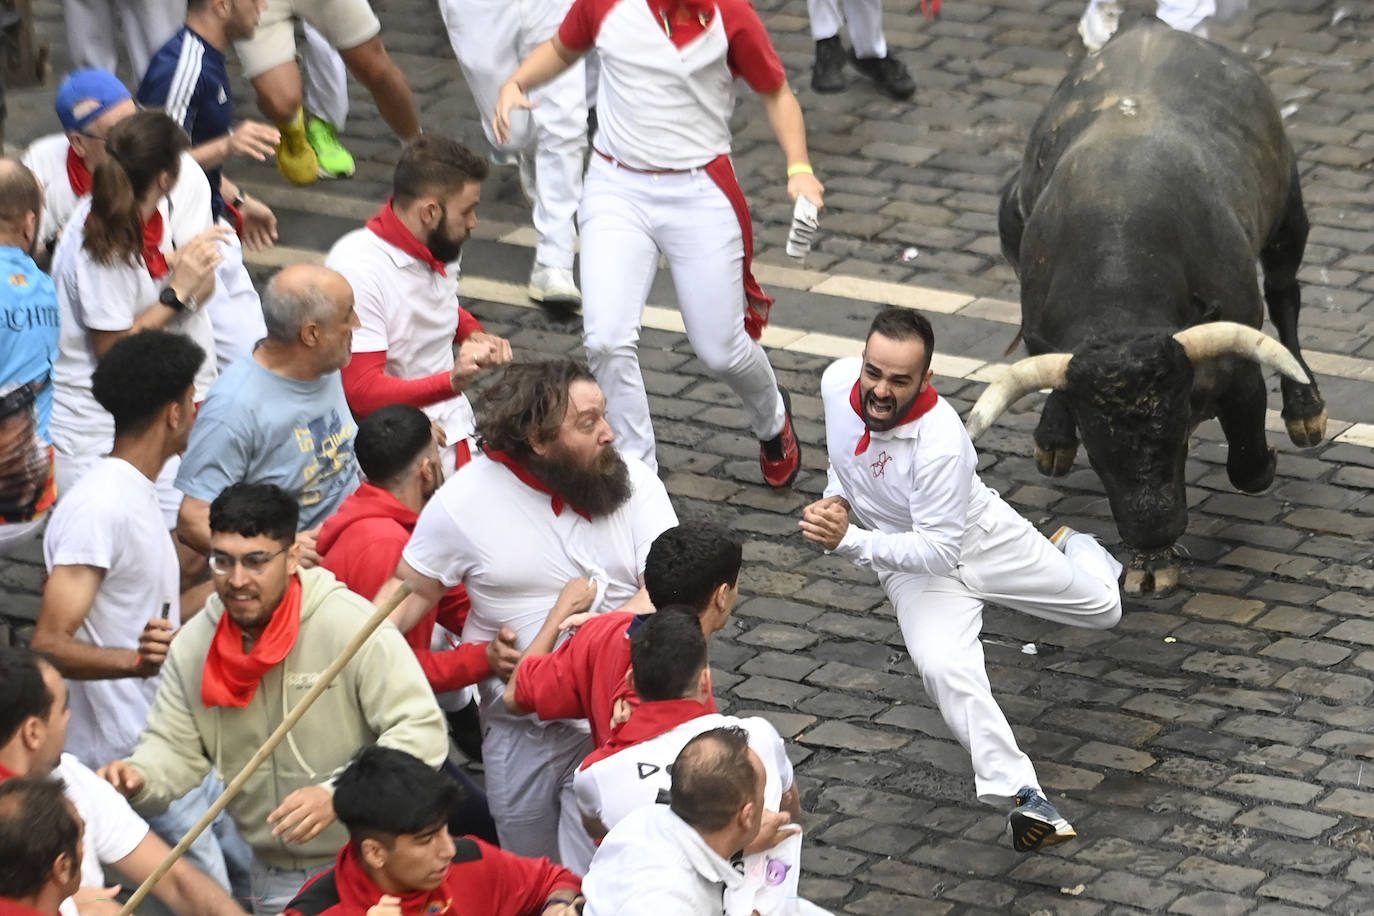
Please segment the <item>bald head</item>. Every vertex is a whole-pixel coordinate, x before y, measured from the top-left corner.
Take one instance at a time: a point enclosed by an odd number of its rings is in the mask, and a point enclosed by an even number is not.
[[[352,329],[358,325],[352,287],[341,274],[324,266],[301,264],[283,268],[269,282],[261,300],[268,336],[276,345],[297,351],[310,375],[320,375],[346,366],[350,355]]]
[[[35,231],[43,203],[42,189],[34,174],[20,162],[9,158],[0,158],[0,231],[11,237],[10,244],[14,244],[12,237],[23,232],[32,217],[31,231]]]
[[[705,834],[725,829],[738,819],[743,808],[748,805],[761,806],[764,781],[763,764],[748,745],[748,733],[737,725],[708,730],[689,741],[673,763],[671,776],[670,807],[683,821]]]

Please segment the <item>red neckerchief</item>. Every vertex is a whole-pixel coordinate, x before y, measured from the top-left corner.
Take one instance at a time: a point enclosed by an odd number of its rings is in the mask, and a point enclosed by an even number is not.
[[[205,706],[246,707],[251,701],[264,674],[283,660],[293,648],[299,633],[302,590],[299,577],[293,575],[285,595],[262,634],[247,654],[243,653],[243,630],[232,618],[227,609],[222,614],[205,661],[202,682],[202,701]]]
[[[715,12],[715,0],[647,0],[655,19],[673,44],[680,49],[705,32]]]
[[[153,280],[160,280],[169,273],[169,267],[160,247],[164,234],[164,221],[160,211],[155,210],[150,218],[142,223],[143,237],[143,246],[142,255],[147,271]]]
[[[66,161],[66,168],[70,186],[74,194],[79,198],[90,192],[92,183],[92,174],[84,161],[78,154],[74,148],[69,146]]]
[[[19,774],[10,770],[2,765],[0,765],[0,782],[13,778],[19,778]]]
[[[938,398],[937,392],[932,385],[928,384],[924,390],[919,393],[911,408],[896,425],[902,425],[918,419],[935,406]],[[859,381],[856,381],[850,395],[850,405],[856,414],[863,419]],[[865,424],[865,429],[857,444],[854,454],[859,455],[864,453],[869,446],[871,430]]]
[[[402,222],[394,211],[392,200],[388,199],[387,203],[366,223],[366,227],[384,241],[425,264],[442,276],[447,276],[445,264],[437,259],[424,243],[419,240]]]
[[[678,699],[661,701],[643,702],[635,708],[630,718],[613,729],[607,742],[587,756],[579,768],[584,770],[593,764],[631,746],[657,737],[684,723],[713,712],[710,706],[694,699]]]
[[[484,445],[482,449],[487,457],[505,466],[523,483],[537,491],[550,495],[552,512],[559,517],[566,506],[588,521],[592,521],[590,514],[572,503],[550,488],[536,476],[521,465],[506,452],[490,448]]]
[[[357,856],[354,843],[350,841],[343,846],[336,858],[334,880],[340,903],[345,905],[346,910],[360,913],[376,905],[385,893],[369,878]],[[438,888],[399,896],[402,916],[424,916],[429,912],[442,913],[451,909],[452,899],[447,899],[453,889],[446,887],[449,880],[448,874]],[[432,910],[431,903],[440,904],[439,908]]]

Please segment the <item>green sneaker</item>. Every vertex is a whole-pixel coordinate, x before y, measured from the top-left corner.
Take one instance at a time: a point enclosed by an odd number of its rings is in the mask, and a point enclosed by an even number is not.
[[[350,152],[339,142],[336,129],[332,124],[312,115],[308,120],[306,132],[310,145],[315,151],[318,161],[319,176],[323,178],[343,178],[352,177],[355,171],[355,162]]]

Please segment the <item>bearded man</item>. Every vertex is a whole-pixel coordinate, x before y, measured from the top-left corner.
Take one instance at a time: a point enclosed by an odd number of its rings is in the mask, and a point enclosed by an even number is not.
[[[341,373],[348,404],[359,421],[388,404],[406,404],[423,409],[441,432],[441,456],[449,473],[469,458],[474,415],[464,391],[481,371],[510,361],[511,349],[508,341],[485,332],[481,323],[460,305],[457,294],[460,250],[474,227],[488,163],[456,141],[434,134],[425,134],[405,146],[393,174],[392,197],[366,225],[343,236],[331,248],[325,265],[346,277],[353,289],[360,325],[352,337],[352,359]]]
[[[861,358],[840,359],[826,370],[821,385],[830,466],[824,498],[805,507],[800,524],[804,537],[878,575],[897,616],[908,651],[950,730],[971,755],[978,798],[988,804],[1012,804],[1008,822],[1015,850],[1028,852],[1071,839],[1075,831],[1044,796],[1030,759],[1021,751],[988,683],[980,637],[984,601],[1069,626],[1111,628],[1120,620],[1119,563],[1093,538],[1064,526],[1047,540],[977,476],[977,455],[956,411],[931,387],[934,334],[928,319],[912,309],[888,308],[873,320]]]
[[[591,612],[622,609],[644,612],[653,610],[642,584],[642,570],[655,537],[678,522],[662,483],[642,461],[620,456],[605,414],[605,398],[588,369],[570,360],[510,365],[483,394],[475,423],[481,453],[454,475],[424,507],[393,579],[408,581],[415,592],[399,605],[392,618],[404,632],[457,583],[466,587],[471,607],[462,635],[463,643],[493,640],[504,626],[514,630],[521,650],[534,641],[566,583],[579,576],[597,585]],[[511,715],[501,702],[504,684],[494,676],[480,683],[483,752],[490,808],[504,849],[528,857],[550,856],[580,875],[587,867],[594,847],[581,822],[572,782],[575,770],[592,746],[586,720],[540,721]],[[390,589],[385,585],[377,600],[384,600]]]

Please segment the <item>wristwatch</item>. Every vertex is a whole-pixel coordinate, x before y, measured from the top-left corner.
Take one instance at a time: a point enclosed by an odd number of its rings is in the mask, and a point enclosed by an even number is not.
[[[159,302],[179,312],[193,313],[200,307],[196,296],[188,294],[184,300],[179,298],[172,286],[168,286],[162,290],[159,296]]]

